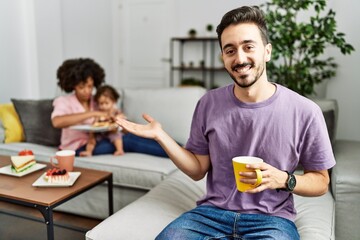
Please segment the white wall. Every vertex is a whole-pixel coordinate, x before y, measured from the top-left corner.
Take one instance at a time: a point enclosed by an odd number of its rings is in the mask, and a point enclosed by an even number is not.
[[[0,7],[0,73],[2,78],[0,82],[0,102],[10,101],[10,98],[51,98],[62,93],[57,86],[56,71],[64,60],[70,58],[87,57],[95,59],[105,70],[107,82],[112,83],[114,78],[113,51],[113,10],[112,5],[114,0],[50,0],[0,0]],[[7,81],[11,80],[11,84]]]
[[[33,18],[33,5],[25,0],[19,0],[15,1],[11,0],[2,0],[0,3],[0,83],[0,102],[5,102],[9,101],[11,97],[15,98],[20,97],[30,97],[38,95],[37,72],[36,70],[37,66],[36,56],[35,55],[37,50],[35,42],[35,26]]]
[[[56,86],[56,69],[65,59],[75,57],[91,57],[100,63],[106,71],[106,81],[117,86],[122,86],[118,78],[121,74],[119,64],[121,52],[121,31],[119,22],[122,18],[120,11],[122,0],[0,0],[0,102],[9,102],[11,97],[26,98],[51,98],[61,93]],[[359,28],[360,18],[358,11],[360,7],[360,2],[347,0],[340,1],[329,0],[327,4],[337,12],[338,30],[346,33],[346,39],[358,50],[349,56],[344,56],[338,51],[330,48],[327,54],[334,56],[339,64],[337,76],[329,81],[322,94],[324,97],[337,99],[340,107],[339,124],[337,137],[343,139],[360,140],[360,128],[358,124],[360,120],[360,99],[357,92],[360,87],[360,82],[357,78],[357,64],[360,60]],[[171,29],[173,36],[186,36],[189,29],[196,28],[201,36],[205,33],[205,26],[210,23],[216,26],[224,13],[233,8],[240,6],[238,0],[221,1],[217,0],[184,0],[180,1],[172,0],[173,7],[172,20],[167,22],[174,24]],[[259,0],[242,0],[241,5],[252,5],[264,2]],[[156,34],[157,29],[151,29],[143,35]],[[226,81],[231,82],[226,75],[221,75]]]
[[[113,79],[112,52],[112,1],[110,0],[62,0],[62,12],[63,46],[63,55],[64,59],[82,57],[88,57],[92,58],[104,68],[106,73],[106,81],[111,82],[110,79]]]
[[[338,25],[338,30],[345,33],[346,40],[354,46],[355,50],[351,55],[341,55],[339,51],[334,49],[330,49],[330,54],[335,57],[338,64],[337,76],[329,81],[327,86],[326,97],[328,98],[337,99],[340,111],[337,135],[337,139],[349,139],[360,140],[360,83],[359,74],[360,52],[360,30],[360,10],[360,1],[344,0],[341,1],[331,0],[329,6],[336,11],[336,17]]]
[[[37,50],[38,78],[39,95],[33,95],[33,97],[44,98],[53,98],[58,91],[56,83],[57,82],[56,75],[56,70],[63,60],[63,38],[61,9],[62,10],[61,0],[53,0],[49,1],[43,0],[35,0],[34,2],[36,43]],[[32,82],[35,82],[35,78]]]

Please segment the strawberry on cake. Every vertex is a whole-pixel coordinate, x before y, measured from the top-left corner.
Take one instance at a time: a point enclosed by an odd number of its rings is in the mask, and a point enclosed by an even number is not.
[[[64,169],[62,169],[52,168],[47,171],[44,177],[47,182],[52,183],[58,183],[60,184],[67,183],[70,181],[70,177],[68,172]]]

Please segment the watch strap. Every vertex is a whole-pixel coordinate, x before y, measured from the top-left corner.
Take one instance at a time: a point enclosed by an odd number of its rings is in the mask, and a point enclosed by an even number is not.
[[[285,171],[288,175],[287,179],[285,183],[285,186],[287,187],[283,188],[277,188],[276,190],[277,192],[282,191],[292,192],[294,190],[288,187],[290,186],[288,185],[290,177],[294,175],[285,170],[284,173]]]

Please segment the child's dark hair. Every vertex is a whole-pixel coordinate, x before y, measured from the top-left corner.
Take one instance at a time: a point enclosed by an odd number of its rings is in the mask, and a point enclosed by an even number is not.
[[[82,82],[86,82],[89,77],[93,78],[95,88],[98,88],[105,80],[105,73],[103,68],[97,63],[93,60],[89,58],[80,58],[76,59],[69,59],[63,62],[63,64],[59,67],[57,71],[58,85],[61,89],[68,93],[72,92],[74,90],[75,86]]]
[[[117,102],[120,97],[120,95],[116,90],[116,89],[109,85],[103,85],[98,88],[94,97],[94,99],[97,103],[100,96],[105,96],[111,99],[115,102]]]

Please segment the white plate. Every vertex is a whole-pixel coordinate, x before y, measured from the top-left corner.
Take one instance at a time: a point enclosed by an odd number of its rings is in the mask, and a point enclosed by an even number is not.
[[[44,177],[46,174],[47,173],[42,174],[32,185],[32,186],[39,187],[68,187],[73,185],[79,176],[80,176],[81,172],[69,172],[70,180],[66,183],[50,183],[46,181]]]
[[[73,125],[75,126],[71,126],[70,129],[79,130],[79,131],[96,132],[105,132],[109,131],[114,130],[114,127],[104,126],[97,127],[90,125]],[[121,131],[121,129],[122,128],[118,127],[118,131]]]
[[[0,173],[3,174],[19,177],[21,177],[23,176],[39,170],[44,168],[47,166],[44,164],[36,163],[35,165],[24,171],[19,173],[13,172],[11,168],[11,165],[3,166],[5,167],[0,168]]]

